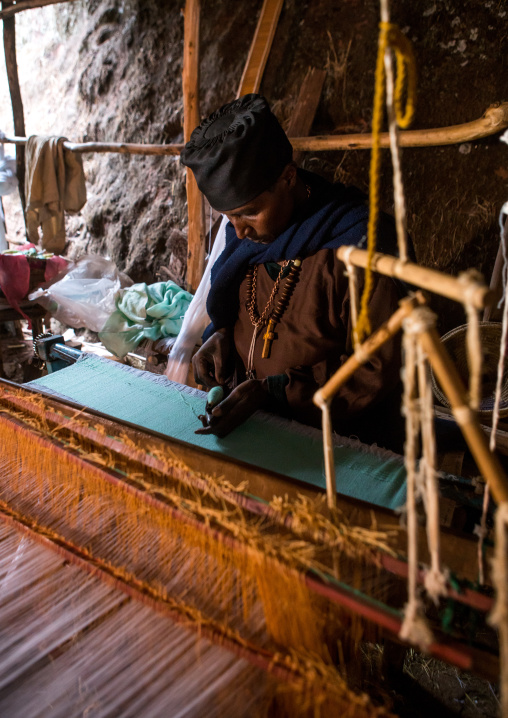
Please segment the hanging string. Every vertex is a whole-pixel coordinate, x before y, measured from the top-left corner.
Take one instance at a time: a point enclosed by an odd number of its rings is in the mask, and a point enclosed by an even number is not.
[[[394,49],[397,61],[397,77],[394,106],[396,121],[399,127],[407,128],[413,119],[415,106],[416,72],[416,65],[410,44],[396,25],[386,22],[381,22],[375,76],[375,89],[372,128],[373,142],[370,169],[368,237],[367,244],[368,260],[365,272],[365,281],[359,317],[355,327],[355,343],[360,343],[371,331],[368,309],[368,304],[373,286],[372,261],[376,245],[379,204],[380,174],[381,160],[380,135],[382,126],[385,91],[385,53],[389,47]],[[406,104],[403,108],[402,99],[407,84]]]
[[[344,253],[343,259],[347,272],[350,297],[350,310],[352,326],[356,328],[358,316],[359,293],[358,282],[358,274],[356,269],[351,260],[351,253],[357,248],[354,246],[349,246]],[[357,335],[354,330],[352,334],[355,351],[358,347]]]
[[[496,435],[499,418],[502,387],[506,357],[506,345],[508,333],[508,303],[506,299],[506,292],[508,273],[508,254],[507,250],[508,236],[505,225],[506,215],[508,215],[508,202],[502,206],[499,218],[500,232],[500,243],[503,259],[502,277],[503,295],[497,307],[503,304],[502,327],[497,373],[495,396],[489,445],[490,451],[494,452],[496,448]],[[476,532],[479,538],[478,547],[479,582],[484,585],[484,563],[483,546],[487,531],[486,525],[490,496],[489,485],[485,484],[481,520]]]
[[[447,573],[442,570],[440,555],[439,494],[436,467],[436,444],[434,426],[434,419],[433,396],[428,362],[423,350],[418,343],[417,352],[418,382],[420,398],[422,445],[423,456],[420,462],[420,471],[424,490],[423,494],[427,518],[427,539],[431,562],[431,568],[426,572],[424,584],[427,592],[437,606],[439,597],[446,594]],[[418,318],[426,327],[435,325],[434,316],[422,316]]]
[[[496,535],[495,546],[495,553],[492,563],[493,582],[496,589],[496,601],[488,622],[499,630],[500,656],[500,688],[501,698],[500,715],[508,716],[508,503],[504,502],[498,506],[496,513],[495,531]]]
[[[506,346],[508,331],[508,303],[506,295],[506,291],[508,276],[508,234],[505,223],[505,219],[508,214],[508,202],[506,202],[501,209],[499,220],[500,228],[500,241],[502,250],[503,260],[502,278],[503,284],[503,296],[499,303],[499,307],[504,301],[502,320],[502,330],[500,346],[500,351],[497,370],[497,376],[493,414],[492,421],[492,429],[490,437],[490,450],[494,451],[496,444],[496,432],[499,419],[500,404],[505,362],[506,358]]]
[[[481,378],[483,354],[480,333],[480,325],[479,314],[473,302],[473,295],[476,289],[476,282],[482,279],[481,275],[473,268],[459,275],[459,281],[464,285],[465,293],[464,306],[467,318],[466,346],[469,375],[469,407],[476,412],[480,407],[482,390],[481,383]],[[480,525],[476,527],[476,533],[479,537],[477,557],[480,583],[484,584],[483,544],[486,534],[486,522],[489,499],[489,487],[484,483],[484,492]]]
[[[416,320],[413,314],[404,321],[403,347],[404,351],[404,379],[403,412],[406,422],[405,462],[407,477],[407,500],[406,504],[408,543],[408,601],[404,609],[404,619],[398,636],[426,650],[434,638],[427,623],[418,589],[418,521],[416,504],[417,492],[416,450],[420,419],[416,388],[417,336],[422,324]]]

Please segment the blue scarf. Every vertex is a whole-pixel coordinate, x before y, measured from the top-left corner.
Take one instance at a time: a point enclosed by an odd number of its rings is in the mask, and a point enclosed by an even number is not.
[[[366,242],[368,213],[365,195],[354,187],[348,188],[341,184],[333,184],[310,172],[299,170],[300,177],[310,187],[311,193],[303,214],[270,244],[259,244],[247,239],[239,239],[231,223],[226,226],[226,244],[224,250],[215,263],[211,272],[211,287],[207,301],[207,309],[211,322],[203,337],[207,338],[217,329],[234,325],[238,316],[239,302],[239,288],[249,265],[308,257],[323,249],[334,249],[344,245],[360,246]],[[396,242],[393,220],[385,214],[380,219],[378,250],[392,254],[396,252]]]

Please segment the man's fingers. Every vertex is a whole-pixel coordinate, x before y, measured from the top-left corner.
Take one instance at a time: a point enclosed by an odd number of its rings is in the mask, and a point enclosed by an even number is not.
[[[212,373],[212,366],[205,357],[196,356],[193,361],[193,367],[194,379],[197,384],[202,384],[208,387],[216,386],[218,382],[216,381],[215,377]]]
[[[213,429],[209,426],[205,427],[203,427],[196,430],[195,431],[194,433],[200,435],[207,435],[212,434],[214,433]]]

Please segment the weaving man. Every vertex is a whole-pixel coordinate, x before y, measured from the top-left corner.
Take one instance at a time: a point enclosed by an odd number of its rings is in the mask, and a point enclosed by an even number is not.
[[[273,411],[309,425],[320,426],[321,414],[311,401],[314,393],[353,352],[349,303],[349,287],[344,265],[336,258],[336,249],[342,245],[361,245],[366,241],[368,212],[364,195],[358,189],[330,183],[317,175],[297,168],[292,159],[292,145],[263,97],[251,93],[219,109],[194,130],[181,155],[182,163],[192,169],[199,187],[213,208],[227,215],[226,246],[213,268],[207,308],[211,323],[204,335],[204,343],[192,361],[196,381],[208,387],[227,384],[234,389],[211,413],[210,423],[197,432],[224,436],[259,409]],[[359,437],[362,441],[401,450],[402,426],[400,411],[400,342],[392,340],[339,391],[332,404],[333,429],[343,435]],[[391,279],[377,276],[369,305],[373,331],[396,310],[401,294],[400,286]],[[380,251],[395,252],[396,243],[392,219],[382,214],[378,231]]]

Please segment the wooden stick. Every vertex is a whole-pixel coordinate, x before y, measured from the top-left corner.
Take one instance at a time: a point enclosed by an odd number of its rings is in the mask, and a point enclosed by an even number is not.
[[[337,501],[337,490],[334,460],[333,434],[330,409],[330,402],[324,402],[320,405],[322,412],[322,421],[323,443],[324,456],[327,499],[327,504],[329,509],[335,509]]]
[[[21,135],[25,135],[24,113],[18,75],[16,52],[15,21],[15,17],[8,17],[4,22],[3,31],[4,49],[9,88],[11,98],[15,133]],[[25,153],[24,146],[16,149],[16,168],[19,192],[25,224],[26,225],[25,173]],[[2,2],[2,10],[6,9],[12,6],[12,1],[7,2]]]
[[[400,131],[399,136],[399,146],[404,147],[417,147],[449,145],[471,141],[492,135],[502,131],[508,127],[508,102],[503,102],[490,106],[481,118],[468,123],[443,128]],[[349,135],[303,137],[290,139],[294,149],[300,151],[324,151],[354,149],[370,149],[372,145],[372,134],[351,134]],[[382,133],[380,137],[381,147],[389,147],[389,133]]]
[[[426,268],[410,262],[404,262],[390,255],[376,253],[373,258],[372,269],[380,274],[400,279],[421,288],[462,303],[466,301],[470,302],[478,309],[483,309],[490,304],[494,296],[492,291],[484,284],[472,280],[466,284],[447,274]],[[366,250],[354,249],[348,256],[351,263],[357,267],[366,268],[368,259],[368,254]],[[337,256],[343,262],[346,255],[348,247],[344,246],[338,249]]]
[[[508,479],[496,455],[490,452],[487,438],[484,434],[474,412],[469,408],[467,392],[457,371],[450,357],[442,344],[435,328],[430,328],[420,332],[419,341],[428,358],[440,384],[450,403],[452,411],[477,464],[488,484],[494,498],[499,503],[508,501]]]
[[[65,148],[78,153],[94,152],[95,153],[103,153],[110,152],[115,153],[149,155],[171,155],[178,156],[183,148],[184,144],[168,144],[114,143],[91,142],[83,143],[73,143],[67,141],[63,143]],[[13,138],[18,140],[21,138]]]
[[[76,143],[64,140],[63,147],[77,153],[85,153],[89,152],[94,153],[117,153],[137,155],[171,155],[178,156],[183,148],[185,144],[152,144],[130,143],[116,143],[96,142]],[[27,141],[26,137],[19,136],[9,137],[0,138],[0,143],[5,144],[25,145]]]
[[[482,119],[448,128],[400,132],[400,145],[408,147],[418,147],[453,144],[468,141],[495,134],[508,127],[508,102],[488,109]],[[150,144],[93,142],[81,143],[64,142],[64,147],[78,153],[95,152],[107,152],[146,155],[179,155],[184,144]],[[339,149],[369,149],[372,145],[372,136],[368,134],[307,137],[290,137],[290,141],[295,151],[329,151]],[[23,132],[18,136],[1,138],[0,143],[21,145],[26,144],[27,139]],[[381,134],[381,146],[389,147],[388,134]],[[454,137],[445,136],[449,130],[453,130]],[[472,130],[480,125],[484,129],[480,132]],[[425,138],[420,136],[425,132]]]
[[[349,357],[328,381],[314,394],[313,401],[320,408],[331,401],[339,389],[354,373],[360,366],[368,361],[378,350],[384,344],[396,334],[401,329],[404,319],[410,315],[414,308],[425,303],[423,295],[419,292],[415,296],[402,299],[398,310],[370,336],[359,348],[356,353]]]
[[[187,0],[184,15],[184,50],[182,83],[183,87],[184,122],[184,138],[186,142],[190,139],[191,133],[200,124],[199,105],[199,28],[200,6],[199,0]],[[203,274],[205,246],[205,232],[203,200],[192,171],[187,167],[188,241],[187,264],[187,287],[189,291],[195,292]]]
[[[361,345],[355,354],[350,357],[328,381],[324,386],[315,393],[313,401],[322,411],[323,448],[324,452],[326,485],[327,493],[327,504],[330,509],[335,508],[337,489],[334,461],[333,438],[330,409],[331,401],[338,390],[362,364],[366,363],[375,352],[401,329],[402,323],[415,307],[425,303],[422,293],[419,293],[413,297],[403,299],[400,303],[400,308],[373,334]]]
[[[38,8],[53,4],[57,4],[65,2],[73,1],[75,0],[20,0],[14,5],[10,5],[9,7],[5,7],[0,11],[0,20],[4,20],[23,10]],[[3,3],[4,7],[6,3]]]
[[[283,0],[264,0],[260,15],[238,90],[237,97],[251,93],[258,92],[260,87],[262,77],[271,48],[280,13],[283,5]]]

